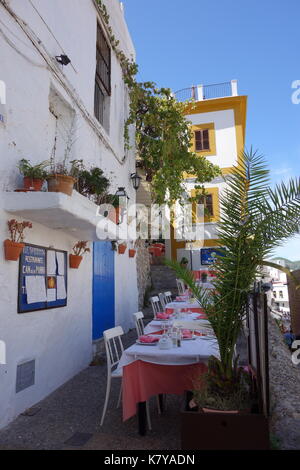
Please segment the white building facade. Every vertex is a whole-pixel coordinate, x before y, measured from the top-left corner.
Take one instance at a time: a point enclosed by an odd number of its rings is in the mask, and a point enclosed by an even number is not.
[[[133,151],[124,151],[124,124],[128,111],[128,94],[123,81],[121,67],[110,43],[108,29],[95,0],[31,0],[0,0],[0,7],[0,189],[1,193],[0,218],[0,234],[3,241],[8,238],[7,221],[13,219],[31,221],[34,227],[27,229],[25,243],[64,253],[68,256],[77,240],[90,240],[91,253],[85,255],[78,271],[65,266],[66,306],[19,313],[20,277],[19,262],[5,260],[3,249],[0,253],[0,331],[1,351],[5,350],[5,360],[0,358],[1,399],[0,404],[0,427],[5,425],[23,411],[42,399],[89,364],[93,355],[93,339],[98,340],[106,326],[122,325],[126,332],[132,325],[131,314],[137,311],[137,297],[136,260],[109,250],[108,242],[99,241],[96,229],[98,221],[96,205],[75,191],[69,196],[60,193],[38,192],[15,192],[23,183],[16,164],[24,157],[33,164],[49,159],[56,143],[56,161],[61,163],[71,139],[69,160],[82,159],[87,168],[99,167],[110,180],[112,194],[120,187],[125,188],[131,203],[135,203],[135,193],[129,176],[135,171],[135,156]],[[122,6],[118,0],[105,0],[113,33],[120,42],[119,48],[130,58],[134,59],[135,52],[124,18]],[[95,100],[97,39],[100,34],[109,50],[110,68],[105,88],[101,85]],[[111,305],[106,304],[105,290],[109,283]],[[72,61],[67,65],[60,65],[61,56],[66,56]]]

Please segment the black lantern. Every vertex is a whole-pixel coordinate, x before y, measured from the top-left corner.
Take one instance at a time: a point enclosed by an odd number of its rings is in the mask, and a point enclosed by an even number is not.
[[[141,176],[140,176],[136,173],[132,173],[130,177],[134,188],[136,190],[138,190],[142,179]]]
[[[124,187],[119,187],[115,194],[116,197],[127,197],[128,200],[129,198]]]
[[[71,61],[67,55],[60,55],[55,57],[57,61],[58,62],[62,65],[64,66],[68,65]]]

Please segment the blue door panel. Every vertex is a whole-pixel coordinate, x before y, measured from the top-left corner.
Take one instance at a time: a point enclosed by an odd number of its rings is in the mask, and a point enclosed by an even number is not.
[[[94,242],[93,259],[93,340],[101,338],[104,330],[111,328],[115,326],[115,299],[114,276],[114,251],[110,242]]]

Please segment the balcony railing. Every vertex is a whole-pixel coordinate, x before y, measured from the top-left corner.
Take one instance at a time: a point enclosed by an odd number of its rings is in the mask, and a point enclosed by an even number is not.
[[[217,98],[233,96],[237,96],[237,80],[231,80],[233,81],[216,84],[208,85],[200,85],[182,89],[174,93],[177,100],[181,102],[189,100],[200,101]]]

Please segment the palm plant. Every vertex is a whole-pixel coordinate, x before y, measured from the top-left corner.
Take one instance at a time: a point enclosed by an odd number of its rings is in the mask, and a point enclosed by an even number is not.
[[[239,167],[235,167],[233,172],[227,179],[227,188],[220,199],[221,205],[221,215],[218,230],[218,237],[221,248],[221,253],[214,266],[216,277],[214,284],[214,289],[205,289],[196,285],[192,273],[183,268],[175,261],[167,261],[168,265],[176,271],[178,277],[184,280],[206,311],[218,342],[220,354],[220,361],[215,358],[211,367],[214,371],[214,376],[218,375],[220,388],[224,390],[224,384],[228,384],[228,391],[235,381],[236,369],[233,365],[235,347],[246,312],[248,294],[263,265],[275,265],[265,260],[271,255],[272,250],[288,238],[299,232],[300,212],[300,179],[291,179],[288,184],[282,183],[278,185],[273,189],[269,186],[269,171],[262,156],[251,150],[243,153],[243,162]],[[286,268],[287,274],[292,275]],[[283,267],[276,265],[279,269]]]

